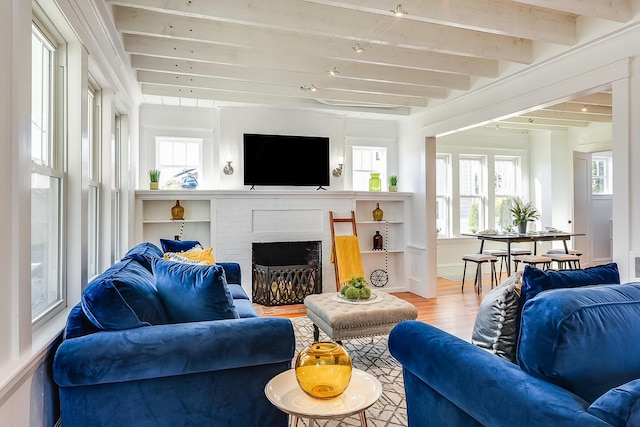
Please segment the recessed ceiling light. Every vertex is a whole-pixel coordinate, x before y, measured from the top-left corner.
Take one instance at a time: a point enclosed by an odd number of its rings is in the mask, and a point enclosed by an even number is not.
[[[408,13],[403,9],[401,4],[397,4],[399,5],[393,10],[390,11],[393,13],[394,13],[394,15],[398,17],[402,17],[404,15]]]
[[[365,49],[357,42],[352,48],[356,53],[360,53],[364,51]]]

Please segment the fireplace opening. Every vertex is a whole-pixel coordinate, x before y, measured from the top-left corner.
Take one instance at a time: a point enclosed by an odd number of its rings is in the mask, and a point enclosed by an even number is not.
[[[252,301],[258,304],[269,306],[296,304],[302,303],[307,295],[322,292],[321,267],[321,241],[307,241],[303,242],[286,242],[252,243]]]

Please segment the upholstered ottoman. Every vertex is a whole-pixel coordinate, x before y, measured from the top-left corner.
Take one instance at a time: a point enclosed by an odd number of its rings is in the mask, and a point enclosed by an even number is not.
[[[396,324],[404,320],[416,320],[418,313],[416,307],[405,301],[390,294],[375,290],[376,298],[369,301],[349,301],[339,298],[335,292],[307,295],[304,300],[307,316],[314,324],[314,341],[319,339],[319,328],[333,340],[340,341],[344,339],[382,335],[387,335]]]

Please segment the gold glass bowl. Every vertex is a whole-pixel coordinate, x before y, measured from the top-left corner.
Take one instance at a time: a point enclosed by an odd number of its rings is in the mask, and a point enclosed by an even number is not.
[[[349,384],[352,372],[352,363],[349,355],[342,346],[334,342],[314,342],[299,352],[295,364],[295,372],[298,383],[304,392],[315,398],[328,399],[336,397],[343,393]]]

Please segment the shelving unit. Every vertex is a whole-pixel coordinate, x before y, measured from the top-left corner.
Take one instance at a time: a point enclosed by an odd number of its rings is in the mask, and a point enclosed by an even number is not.
[[[211,222],[212,201],[208,199],[195,199],[182,192],[175,194],[169,194],[162,192],[163,194],[151,194],[136,198],[136,214],[140,216],[138,223],[142,225],[141,230],[135,230],[138,234],[138,240],[154,242],[158,243],[160,238],[173,239],[177,236],[182,240],[199,240],[204,247],[209,247],[213,241]],[[177,199],[184,208],[184,220],[172,220],[171,215],[171,209],[175,204]]]
[[[376,198],[376,194],[367,194],[355,200],[355,210],[361,256],[366,277],[369,281],[374,270],[383,270],[387,272],[389,281],[382,289],[392,289],[396,287],[404,287],[406,229],[405,224],[405,199],[400,197],[395,199],[386,192],[383,197]],[[373,250],[373,237],[378,230],[383,237],[383,244],[384,250]],[[373,221],[373,212],[377,204],[384,211],[382,221]]]

